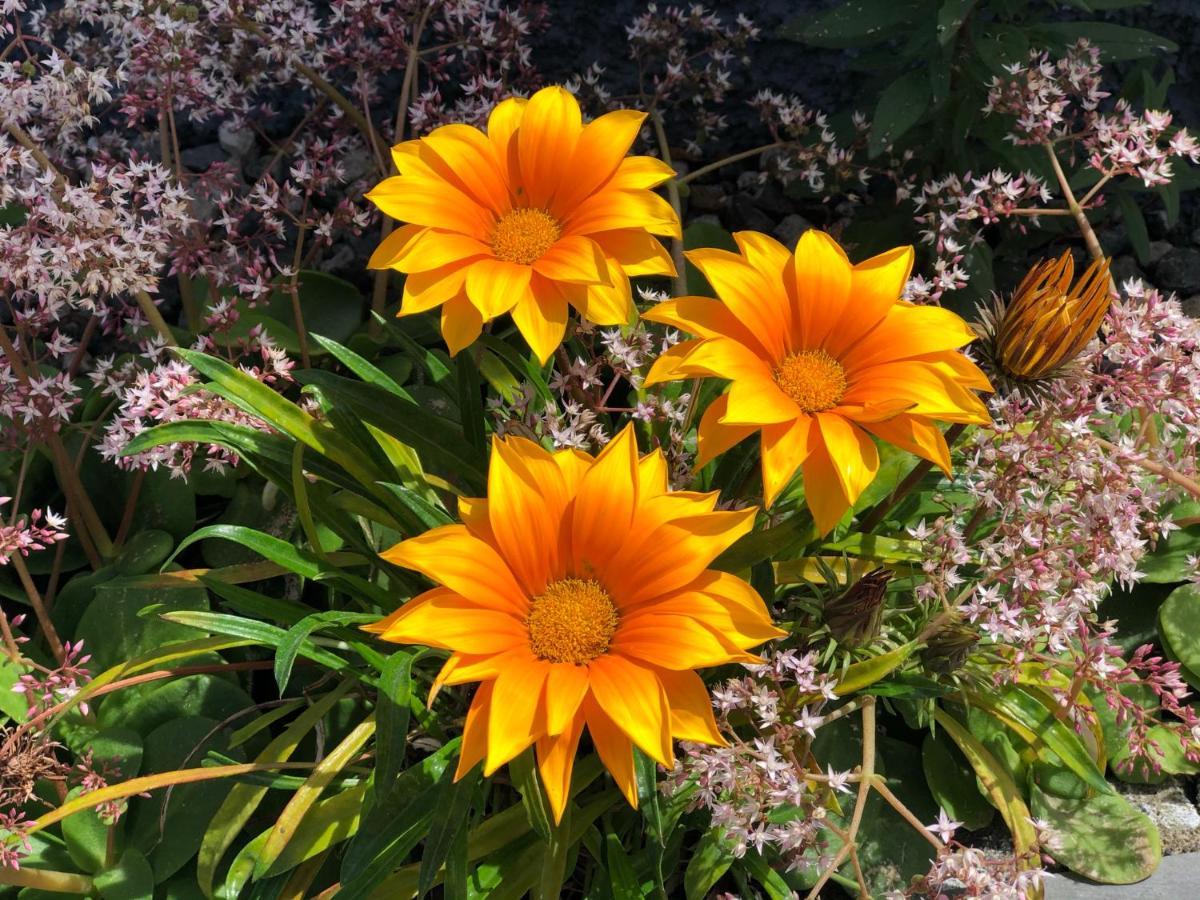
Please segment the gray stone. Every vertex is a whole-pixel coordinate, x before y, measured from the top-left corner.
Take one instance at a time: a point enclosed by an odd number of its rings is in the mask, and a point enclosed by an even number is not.
[[[1200,318],[1200,294],[1196,294],[1181,300],[1181,306],[1182,310],[1185,314],[1194,318]]]
[[[763,232],[771,232],[775,226],[775,221],[758,207],[751,198],[743,194],[739,194],[733,198],[732,210],[733,216],[737,229],[748,229]]]
[[[788,215],[793,211],[792,203],[786,198],[778,182],[771,180],[763,184],[758,194],[753,196],[755,204],[765,212],[777,217]]]
[[[1131,243],[1125,228],[1118,226],[1110,226],[1097,230],[1097,237],[1106,255],[1112,257],[1131,252]]]
[[[234,120],[227,120],[221,124],[218,130],[218,141],[221,147],[234,159],[240,160],[244,159],[252,153],[256,146],[256,135],[249,127],[239,127]]]
[[[1139,266],[1136,258],[1130,255],[1123,255],[1115,258],[1112,263],[1110,271],[1118,285],[1122,285],[1131,278],[1145,280],[1146,276]]]
[[[772,232],[788,249],[794,248],[801,235],[813,227],[809,221],[798,214],[788,214]]]
[[[702,184],[691,186],[688,197],[689,208],[699,212],[714,212],[724,210],[729,204],[729,197],[726,188],[719,184]]]
[[[1200,812],[1185,792],[1183,780],[1177,778],[1168,778],[1160,784],[1154,785],[1128,784],[1116,784],[1117,789],[1136,807],[1147,815],[1159,829],[1164,853],[1169,854],[1186,853],[1200,850]]]
[[[689,219],[689,225],[703,223],[711,225],[720,228],[724,227],[720,219],[717,215],[709,213],[697,216]]]
[[[195,172],[203,172],[208,170],[212,164],[225,161],[227,156],[219,143],[211,143],[185,149],[180,154],[181,161],[186,168]]]
[[[1159,288],[1185,295],[1189,295],[1200,292],[1200,249],[1185,247],[1174,248],[1163,257],[1155,269],[1155,282]]]
[[[343,171],[348,184],[374,171],[377,165],[374,158],[366,147],[357,147],[348,151],[343,158]]]
[[[1151,268],[1160,261],[1173,249],[1173,245],[1169,241],[1162,240],[1151,242],[1148,249],[1147,263]]]
[[[359,258],[351,247],[345,245],[341,245],[319,263],[317,267],[321,271],[332,273],[348,272],[357,267],[361,268],[358,262]]]
[[[1200,245],[1200,227],[1198,227],[1191,232],[1191,241],[1193,244]]]
[[[1200,853],[1188,853],[1163,858],[1161,865],[1149,879],[1133,885],[1098,885],[1067,875],[1052,875],[1045,879],[1045,900],[1186,900],[1200,895]]]

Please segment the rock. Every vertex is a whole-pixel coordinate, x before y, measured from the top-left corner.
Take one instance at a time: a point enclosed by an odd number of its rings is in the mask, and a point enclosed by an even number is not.
[[[691,186],[687,200],[691,209],[700,212],[714,212],[721,211],[727,208],[729,204],[729,197],[726,188],[720,184],[700,184]]]
[[[234,120],[227,120],[220,125],[218,132],[218,141],[220,146],[232,158],[240,161],[249,156],[256,149],[256,135],[250,128],[238,126]]]
[[[348,151],[343,158],[343,169],[347,184],[366,175],[374,170],[376,166],[375,160],[371,153],[364,147],[357,147]]]
[[[698,224],[702,223],[711,225],[720,228],[725,228],[717,215],[709,213],[691,218],[688,221],[689,226],[693,224]]]
[[[1169,241],[1162,240],[1150,242],[1147,260],[1147,264],[1152,267],[1162,260],[1174,247]]]
[[[733,198],[731,211],[734,227],[730,230],[746,229],[769,233],[775,228],[775,221],[758,207],[750,197],[740,193]]]
[[[1128,235],[1124,228],[1119,226],[1111,226],[1097,230],[1097,237],[1106,256],[1113,257],[1129,253],[1132,248]]]
[[[1181,779],[1171,778],[1157,785],[1122,784],[1117,786],[1119,791],[1136,807],[1146,814],[1159,829],[1165,854],[1200,851],[1200,812],[1186,794]]]
[[[1200,294],[1196,294],[1181,300],[1181,309],[1187,315],[1193,318],[1200,318]]]
[[[338,247],[318,264],[317,268],[321,271],[337,274],[343,272],[349,272],[361,267],[358,263],[359,258],[351,247],[344,244]]]
[[[195,172],[206,172],[212,164],[226,161],[226,154],[219,143],[211,143],[185,149],[180,154],[181,163],[189,170]]]
[[[1185,295],[1189,295],[1200,292],[1200,249],[1181,247],[1172,249],[1162,257],[1155,270],[1155,282],[1159,288]]]
[[[1111,264],[1110,273],[1119,286],[1131,278],[1146,280],[1146,276],[1139,266],[1136,259],[1130,255],[1123,255],[1115,258]]]
[[[1192,231],[1190,236],[1192,244],[1200,245],[1200,227],[1198,227]]]
[[[1165,857],[1159,867],[1149,879],[1133,885],[1097,885],[1069,875],[1052,875],[1046,878],[1044,883],[1046,900],[1182,900],[1196,895],[1197,872],[1200,868],[1200,854],[1188,853]]]
[[[802,234],[814,226],[807,219],[797,214],[788,214],[772,232],[788,250],[793,249]]]

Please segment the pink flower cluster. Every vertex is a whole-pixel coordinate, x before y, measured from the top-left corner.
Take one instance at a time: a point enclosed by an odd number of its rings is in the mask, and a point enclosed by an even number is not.
[[[69,642],[63,643],[64,655],[62,663],[55,669],[42,671],[38,674],[27,672],[22,674],[12,691],[23,694],[31,717],[72,699],[93,677],[86,665],[92,657],[85,653],[82,640],[73,644]],[[85,701],[78,705],[80,712],[87,716],[89,708]]]
[[[1172,116],[1169,112],[1147,110],[1140,114],[1134,113],[1126,100],[1117,100],[1112,114],[1096,116],[1082,142],[1090,166],[1106,176],[1137,175],[1146,187],[1168,184],[1173,179],[1172,157],[1186,158],[1193,163],[1200,161],[1200,144],[1184,128],[1169,132]]]
[[[19,518],[14,515],[7,524],[0,523],[0,565],[6,565],[14,555],[28,556],[31,551],[44,549],[68,537],[66,530],[67,522],[64,518],[48,510],[34,509],[28,516]],[[0,497],[0,507],[12,501],[8,497]]]
[[[997,222],[1034,201],[1048,202],[1051,195],[1043,181],[1029,171],[1016,176],[997,168],[979,177],[951,175],[925,183],[914,198],[922,242],[934,248],[933,271],[930,276],[915,275],[908,285],[909,298],[916,302],[939,302],[944,293],[965,287],[971,277],[962,264],[966,250],[982,241],[981,227]]]
[[[827,702],[837,699],[833,689],[836,679],[818,670],[818,654],[786,650],[768,654],[763,665],[749,666],[750,676],[728,681],[712,691],[718,722],[731,743],[722,747],[684,743],[684,753],[665,785],[668,791],[688,793],[691,808],[704,808],[712,814],[712,825],[725,836],[730,853],[739,858],[750,849],[777,853],[790,870],[802,866],[826,867],[833,859],[824,823],[829,792],[851,792],[852,772],[813,771],[803,762],[811,740],[825,720],[820,713]],[[730,717],[747,718],[754,736],[743,740],[730,724]],[[789,816],[778,816],[780,808],[794,810]]]
[[[986,900],[1026,900],[1041,883],[1045,872],[1039,867],[1021,867],[1016,857],[1000,857],[989,855],[978,849],[955,844],[947,847],[939,853],[928,872],[907,889],[890,891],[884,895],[887,900],[925,899],[936,900],[943,898],[982,898]]]
[[[1089,351],[1087,376],[1061,381],[1049,397],[1033,400],[1015,392],[992,399],[993,425],[975,430],[962,473],[976,504],[912,531],[925,545],[925,583],[917,589],[921,599],[951,602],[999,646],[1015,648],[1008,658],[1013,668],[1032,660],[1059,661],[1067,654],[1082,679],[1111,697],[1111,705],[1133,717],[1132,758],[1157,763],[1146,735],[1150,719],[1131,711],[1116,687],[1137,680],[1154,690],[1189,752],[1196,752],[1195,715],[1181,701],[1184,688],[1175,665],[1149,656],[1145,648],[1123,665],[1110,641],[1111,629],[1097,624],[1095,611],[1114,583],[1132,587],[1139,579],[1139,564],[1153,545],[1177,527],[1165,510],[1181,489],[1159,474],[1166,467],[1186,475],[1194,475],[1200,438],[1200,324],[1181,312],[1178,302],[1136,282],[1128,282],[1122,299],[1114,303],[1103,330],[1105,341]],[[1146,423],[1141,436],[1124,435],[1118,425],[1123,418]],[[1159,429],[1154,440],[1146,438],[1150,426]]]
[[[237,455],[218,445],[183,443],[164,444],[138,454],[122,455],[132,438],[153,425],[186,420],[224,422],[261,430],[266,427],[260,419],[245,412],[223,398],[199,388],[201,381],[187,363],[171,358],[163,359],[152,347],[149,355],[160,360],[149,369],[130,359],[117,368],[111,359],[98,361],[91,378],[103,394],[119,398],[120,405],[106,426],[103,440],[97,446],[101,456],[121,468],[130,470],[167,468],[173,477],[187,477],[199,454],[203,457],[206,471],[219,471],[237,462]],[[243,365],[241,369],[267,385],[289,384],[294,361],[256,327],[250,334],[245,351],[259,355],[260,363],[254,366]],[[202,341],[196,347],[213,353],[218,348],[210,342]]]
[[[1027,61],[1006,66],[1005,75],[992,78],[984,112],[1008,115],[1015,119],[1015,129],[1007,137],[1016,144],[1040,144],[1060,139],[1080,130],[1085,120],[1109,94],[1102,90],[1100,54],[1098,48],[1081,39],[1062,58],[1052,59],[1047,51],[1031,50]]]

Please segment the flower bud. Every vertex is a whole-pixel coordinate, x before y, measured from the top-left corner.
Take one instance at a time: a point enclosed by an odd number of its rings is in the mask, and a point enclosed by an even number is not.
[[[947,675],[956,671],[964,665],[972,649],[979,641],[980,637],[977,630],[960,621],[950,621],[944,625],[930,637],[924,650],[921,651],[920,659],[925,668],[930,672]]]
[[[879,634],[887,585],[892,577],[893,572],[879,567],[866,574],[839,596],[825,603],[823,613],[825,623],[834,639],[847,647],[858,647],[868,642]]]

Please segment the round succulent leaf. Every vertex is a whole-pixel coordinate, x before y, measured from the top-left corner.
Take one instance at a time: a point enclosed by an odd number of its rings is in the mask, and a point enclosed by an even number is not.
[[[1031,792],[1031,809],[1035,817],[1046,823],[1047,828],[1043,835],[1043,850],[1072,871],[1094,881],[1106,884],[1133,884],[1150,876],[1160,863],[1162,851],[1160,835],[1154,823],[1120,794],[1098,794],[1085,799],[1066,799],[1049,794],[1034,786]]]

